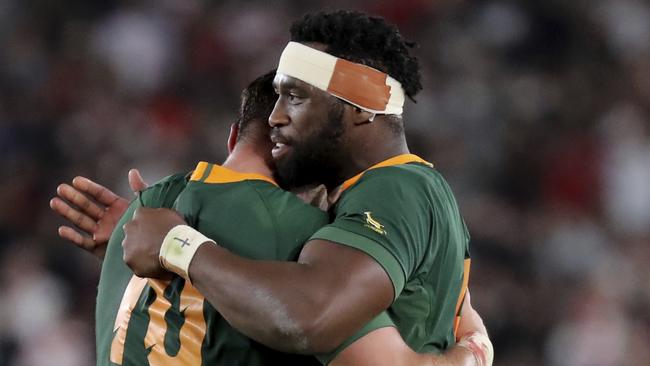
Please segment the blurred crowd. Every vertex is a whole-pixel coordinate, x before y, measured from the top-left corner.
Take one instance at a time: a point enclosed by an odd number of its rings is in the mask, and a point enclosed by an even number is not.
[[[235,121],[240,90],[256,76],[272,68],[288,38],[288,24],[303,13],[324,8],[356,8],[383,16],[397,24],[406,37],[417,42],[425,89],[406,109],[405,120],[411,150],[435,164],[453,186],[472,236],[472,300],[485,320],[496,348],[495,366],[642,366],[650,364],[650,21],[650,4],[645,0],[481,0],[254,1],[156,0],[0,0],[0,256],[0,365],[42,365],[85,366],[94,364],[94,304],[100,261],[57,237],[56,228],[63,223],[47,206],[58,184],[83,174],[129,197],[126,175],[129,168],[138,167],[150,183],[172,172],[189,171],[199,159],[219,162],[225,157],[228,126]]]

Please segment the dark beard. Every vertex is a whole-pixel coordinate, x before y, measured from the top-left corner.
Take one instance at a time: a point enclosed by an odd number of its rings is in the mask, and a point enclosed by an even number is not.
[[[287,190],[313,184],[325,184],[329,189],[339,184],[338,180],[342,156],[341,139],[345,130],[343,122],[343,105],[337,104],[328,112],[328,122],[321,129],[298,144],[293,144],[291,157],[287,159],[282,159],[275,161],[275,177],[280,186]]]

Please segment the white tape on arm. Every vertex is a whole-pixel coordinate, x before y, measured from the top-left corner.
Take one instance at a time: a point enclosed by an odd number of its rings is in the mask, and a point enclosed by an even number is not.
[[[457,346],[463,347],[472,352],[476,359],[478,366],[492,366],[494,355],[494,351],[493,346],[489,338],[486,334],[479,332],[474,332],[462,337]]]
[[[178,225],[171,229],[164,238],[160,251],[159,256],[160,263],[162,267],[179,275],[191,283],[189,276],[189,266],[196,252],[201,245],[207,242],[216,243],[188,225]]]

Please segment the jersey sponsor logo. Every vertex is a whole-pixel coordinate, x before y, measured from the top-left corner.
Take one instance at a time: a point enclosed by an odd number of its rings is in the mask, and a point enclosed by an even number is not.
[[[386,235],[387,233],[383,225],[371,216],[371,212],[369,211],[364,212],[366,222],[365,226],[378,233],[382,235]]]

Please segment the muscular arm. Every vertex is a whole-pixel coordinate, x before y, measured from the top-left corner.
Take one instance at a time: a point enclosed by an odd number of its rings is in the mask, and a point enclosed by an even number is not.
[[[429,217],[428,206],[421,204],[417,194],[402,199],[373,201],[372,208],[364,204],[374,197],[386,197],[388,191],[397,193],[403,191],[403,180],[395,177],[383,177],[364,189],[363,195],[349,196],[339,204],[340,218],[315,234],[302,250],[297,263],[287,262],[254,261],[238,256],[212,244],[203,244],[194,255],[188,269],[187,261],[182,262],[182,272],[187,272],[194,285],[232,325],[246,335],[270,347],[287,352],[313,354],[328,353],[391,305],[396,292],[401,291],[405,280],[416,268],[428,244],[427,234],[430,223],[423,218]],[[142,208],[125,230],[127,234],[123,244],[126,262],[140,277],[156,272],[161,244],[172,228],[186,223],[176,212],[165,210],[158,211]],[[136,265],[146,256],[148,265]],[[327,240],[340,241],[349,245],[338,244]],[[177,245],[186,238],[176,240]],[[186,249],[176,247],[181,253]],[[264,241],[256,244],[264,247]],[[186,248],[198,248],[195,244]]]
[[[291,353],[311,354],[324,353],[331,351],[391,304],[394,294],[392,283],[382,266],[370,256],[353,248],[323,240],[310,240],[302,250],[298,262],[277,262],[246,259],[208,242],[200,246],[187,270],[193,284],[218,311],[236,328],[246,335],[272,348]],[[135,213],[132,221],[124,225],[125,238],[122,244],[125,262],[139,277],[158,277],[163,273],[158,256],[163,239],[173,227],[186,224],[182,217],[172,210],[140,207]]]
[[[482,319],[471,303],[469,291],[467,292],[462,309],[462,316],[459,331],[460,338],[459,343],[446,350],[443,354],[418,354],[408,346],[394,327],[388,327],[377,329],[367,334],[347,347],[330,362],[329,366],[482,366],[492,366],[494,352],[491,342],[487,336],[487,331]]]
[[[393,288],[388,276],[376,261],[360,251],[330,242],[312,239],[304,248],[297,263],[281,262],[253,261],[237,256],[218,246],[207,244],[200,247],[189,268],[189,274],[193,284],[220,313],[236,328],[248,336],[273,348],[286,352],[311,354],[330,352],[363,325],[389,306],[393,297]]]

